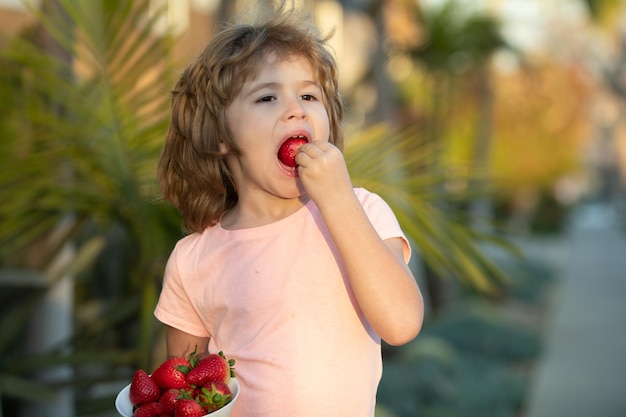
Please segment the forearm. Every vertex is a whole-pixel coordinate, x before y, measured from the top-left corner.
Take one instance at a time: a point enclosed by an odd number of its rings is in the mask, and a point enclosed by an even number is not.
[[[420,329],[423,319],[423,301],[415,280],[403,259],[401,239],[382,240],[372,225],[355,194],[351,191],[335,198],[329,207],[320,206],[320,210],[331,235],[344,262],[348,277],[358,303],[368,321],[381,338],[391,345],[403,344],[413,339]]]
[[[190,354],[195,351],[197,355],[202,356],[207,353],[209,338],[194,336],[170,326],[167,326],[166,331],[166,336],[167,354],[169,358],[174,357],[189,357]]]

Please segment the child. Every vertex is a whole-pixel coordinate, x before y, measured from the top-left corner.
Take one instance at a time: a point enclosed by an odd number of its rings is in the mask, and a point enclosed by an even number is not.
[[[281,11],[257,26],[232,26],[215,36],[198,59],[185,69],[173,92],[171,123],[157,173],[165,199],[177,207],[190,234],[178,242],[169,259],[155,316],[167,326],[168,356],[187,356],[197,345],[199,352],[222,352],[234,359],[241,390],[232,417],[370,417],[374,415],[376,391],[382,373],[381,338],[393,346],[411,341],[421,329],[424,308],[419,290],[406,264],[411,250],[390,208],[376,195],[352,185],[341,150],[343,139],[340,125],[344,108],[338,93],[336,65],[316,29],[293,10]],[[307,142],[298,149],[294,168],[277,157],[282,144],[295,136]]]

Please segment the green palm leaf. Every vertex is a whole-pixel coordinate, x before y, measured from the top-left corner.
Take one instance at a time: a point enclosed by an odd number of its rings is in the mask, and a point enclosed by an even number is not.
[[[494,235],[479,234],[454,217],[450,211],[441,209],[436,203],[449,198],[434,191],[442,189],[442,184],[451,179],[448,175],[440,174],[433,167],[435,150],[432,143],[427,141],[419,130],[413,129],[397,132],[384,125],[379,125],[349,137],[346,144],[345,155],[355,185],[365,187],[383,197],[390,205],[406,233],[415,244],[425,262],[443,278],[452,277],[486,294],[494,294],[502,283],[506,281],[506,275],[485,253],[480,245],[488,243],[497,245],[511,251],[516,251],[510,244]]]
[[[125,365],[148,368],[153,352],[155,320],[152,313],[165,260],[173,244],[180,236],[179,218],[172,207],[157,203],[156,166],[168,121],[172,38],[155,35],[154,25],[160,13],[150,13],[150,1],[80,1],[60,0],[57,8],[33,11],[48,35],[45,42],[62,47],[63,54],[52,53],[34,40],[40,38],[26,33],[2,51],[0,134],[0,264],[4,269],[2,282],[19,282],[26,267],[45,270],[56,252],[69,240],[77,247],[75,259],[61,273],[76,275],[77,315],[84,311],[80,303],[99,304],[102,317],[90,320],[77,320],[71,357],[50,352],[50,357],[37,358],[41,366],[55,366],[62,362],[76,365],[78,357],[120,365],[113,355],[92,354],[116,349],[107,343],[120,343],[133,351]],[[11,360],[11,349],[19,349],[20,327],[28,317],[28,311],[42,294],[43,288],[24,298],[13,309],[10,298],[6,309],[11,315],[0,322],[0,338],[8,349],[0,355],[0,364]],[[111,261],[99,257],[103,250],[130,260],[109,274],[97,273],[93,266]],[[33,251],[37,244],[68,222],[71,233],[44,251]],[[117,333],[129,323],[137,323],[131,339],[106,343],[106,335]],[[104,283],[117,282],[115,294],[91,301],[93,288],[101,287]],[[121,247],[108,242],[114,230],[123,230]],[[23,370],[15,369],[17,379]],[[21,291],[11,288],[10,295]]]

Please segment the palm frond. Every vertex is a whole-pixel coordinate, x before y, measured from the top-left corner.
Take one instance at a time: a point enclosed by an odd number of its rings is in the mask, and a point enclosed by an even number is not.
[[[345,156],[355,185],[367,188],[383,197],[394,211],[403,229],[415,244],[426,263],[443,278],[448,277],[454,278],[486,294],[493,294],[501,283],[506,281],[506,276],[481,248],[481,244],[496,244],[508,250],[513,248],[494,235],[482,235],[473,230],[450,210],[443,208],[448,197],[442,192],[443,184],[452,178],[433,167],[435,149],[419,130],[411,128],[398,132],[385,125],[378,125],[349,137],[346,142]]]
[[[71,274],[84,279],[77,281],[77,294],[89,298],[89,288],[103,286],[97,281],[120,282],[115,286],[126,293],[113,297],[109,312],[125,312],[121,321],[94,320],[91,324],[114,329],[135,320],[136,331],[130,343],[136,351],[133,356],[137,366],[148,367],[153,347],[155,320],[151,313],[156,301],[156,290],[167,256],[173,244],[180,236],[179,219],[173,208],[157,203],[156,167],[168,122],[172,39],[153,30],[161,12],[152,10],[150,1],[101,0],[84,2],[58,0],[53,10],[32,10],[40,27],[48,34],[47,44],[53,43],[64,52],[59,56],[37,42],[41,28],[14,39],[1,53],[0,91],[4,99],[0,116],[0,201],[0,265],[23,267],[24,256],[39,256],[31,249],[70,216],[78,225],[67,238],[73,240],[77,249],[74,260],[56,275]],[[106,238],[110,228],[123,227],[132,259],[112,276],[102,276],[95,272],[103,250],[117,251]],[[19,328],[10,325],[15,321],[1,321],[0,334],[13,342],[20,337]],[[91,345],[87,337],[74,340],[75,355]],[[49,261],[39,258],[36,262],[44,271]],[[28,309],[19,310],[23,323],[28,317]],[[89,329],[77,327],[77,339]],[[18,310],[11,310],[14,319]]]

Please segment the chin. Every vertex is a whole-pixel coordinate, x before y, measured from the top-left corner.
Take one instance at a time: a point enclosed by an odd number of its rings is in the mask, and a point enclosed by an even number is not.
[[[283,195],[284,199],[305,199],[306,197],[306,193],[299,180],[297,183],[295,187],[289,189],[285,189]]]

